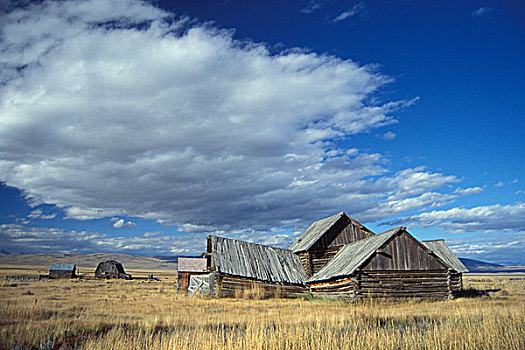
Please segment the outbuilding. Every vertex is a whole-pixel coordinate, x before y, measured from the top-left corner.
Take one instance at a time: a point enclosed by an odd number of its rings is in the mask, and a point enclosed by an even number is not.
[[[206,281],[211,293],[218,296],[234,296],[241,292],[255,289],[266,295],[279,295],[284,296],[306,294],[308,290],[305,285],[307,276],[299,257],[289,250],[220,237],[211,236],[207,237],[207,254],[208,264],[207,269],[212,273],[206,277]]]
[[[76,274],[76,265],[72,264],[63,264],[55,263],[50,266],[49,273],[49,278],[53,279],[66,278],[73,278],[77,277]]]
[[[354,300],[367,297],[378,298],[413,298],[437,300],[442,300],[451,297],[457,288],[455,271],[451,270],[451,263],[446,261],[441,253],[437,253],[416,239],[403,226],[345,245],[323,268],[306,281],[312,294],[321,297],[333,297]]]
[[[335,256],[342,246],[374,235],[373,232],[343,212],[341,212],[330,217],[312,223],[308,228],[289,248],[293,252],[298,255],[304,267],[309,278],[316,273],[329,261]]]
[[[125,273],[123,266],[121,263],[115,260],[107,260],[99,263],[95,271],[95,275],[97,278],[116,279],[131,279],[131,275]]]
[[[187,291],[188,289],[190,278],[192,276],[202,275],[208,273],[207,268],[207,258],[191,258],[181,257],[178,258],[177,271],[177,290],[182,291]]]

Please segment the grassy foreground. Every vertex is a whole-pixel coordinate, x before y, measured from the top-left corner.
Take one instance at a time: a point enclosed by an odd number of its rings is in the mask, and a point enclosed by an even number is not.
[[[502,289],[488,297],[437,302],[363,302],[354,304],[337,301],[291,299],[270,299],[264,300],[188,297],[176,293],[173,278],[160,281],[104,281],[92,280],[0,281],[0,349],[147,349],[401,349],[525,349],[525,275],[501,276],[472,275],[464,277],[466,286],[481,289]]]

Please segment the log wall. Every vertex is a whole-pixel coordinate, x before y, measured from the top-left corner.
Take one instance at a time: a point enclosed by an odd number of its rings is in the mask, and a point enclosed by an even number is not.
[[[333,247],[325,250],[317,251],[310,251],[298,253],[301,262],[304,267],[308,277],[310,277],[317,272],[329,261],[335,256],[341,247]]]
[[[325,298],[339,298],[351,300],[355,299],[357,292],[358,287],[357,280],[353,278],[349,277],[350,278],[344,278],[329,282],[312,284],[309,286],[311,294],[318,297]]]
[[[216,273],[215,276],[215,292],[214,294],[220,297],[234,297],[239,293],[257,289],[265,296],[296,296],[303,295],[308,293],[308,288],[303,286],[283,284],[273,283],[249,279],[241,277],[229,275],[228,274]]]
[[[443,300],[451,297],[450,278],[451,274],[446,270],[432,270],[428,271],[361,271],[351,277],[347,277],[328,282],[311,284],[309,285],[311,293],[316,296],[326,298],[339,298],[353,300],[365,298],[415,298],[427,300]],[[454,281],[457,281],[457,276],[454,276]],[[452,285],[457,286],[456,282]]]
[[[364,271],[357,274],[356,281],[358,288],[357,298],[369,297],[376,298],[415,298],[435,300],[443,300],[448,298],[450,294],[449,289],[448,274],[447,270],[429,270],[427,271]]]

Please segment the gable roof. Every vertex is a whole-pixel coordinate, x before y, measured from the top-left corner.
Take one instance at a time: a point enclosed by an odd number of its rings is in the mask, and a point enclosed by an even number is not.
[[[76,268],[77,267],[73,264],[65,264],[55,263],[50,266],[50,271],[74,271]]]
[[[206,272],[207,270],[207,259],[203,258],[189,258],[179,257],[178,259],[177,268],[178,272]]]
[[[357,269],[371,257],[373,253],[384,245],[400,231],[405,230],[405,227],[399,227],[387,231],[377,235],[353,242],[344,246],[339,251],[329,262],[308,280],[308,282],[327,280],[332,278],[345,276],[353,274]]]
[[[295,284],[304,285],[307,278],[306,272],[298,257],[293,252],[289,250],[241,241],[213,236],[208,237],[210,245],[208,253],[213,253],[213,261],[216,271],[232,275],[271,282]]]
[[[329,229],[337,223],[339,219],[345,217],[354,224],[367,231],[371,231],[350,217],[344,212],[339,213],[324,219],[315,222],[311,224],[305,232],[298,238],[294,242],[289,248],[291,250],[295,253],[305,251],[311,248]]]
[[[436,240],[423,241],[421,242],[448,266],[458,272],[468,272],[468,269],[464,265],[446,244],[444,240],[440,239]]]

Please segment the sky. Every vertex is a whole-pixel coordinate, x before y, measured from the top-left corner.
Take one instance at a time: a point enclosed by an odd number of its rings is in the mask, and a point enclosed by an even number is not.
[[[343,211],[377,233],[402,225],[419,240],[443,239],[458,256],[509,265],[525,265],[525,136],[525,1],[378,1],[141,1],[137,0],[21,1],[0,0],[0,253],[122,253],[144,255],[197,255],[204,251],[206,235],[217,235],[287,248],[312,222]]]

